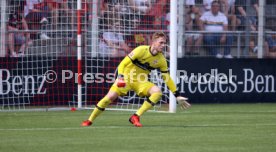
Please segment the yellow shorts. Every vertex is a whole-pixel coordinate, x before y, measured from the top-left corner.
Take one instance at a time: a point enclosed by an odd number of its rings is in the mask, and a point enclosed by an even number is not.
[[[115,92],[120,96],[124,96],[127,95],[128,92],[132,90],[135,91],[135,92],[138,96],[143,97],[148,96],[148,92],[150,88],[151,88],[156,85],[148,81],[142,82],[135,81],[131,83],[130,82],[126,82],[126,86],[124,87],[117,87],[117,82],[114,83],[110,89],[111,90]]]

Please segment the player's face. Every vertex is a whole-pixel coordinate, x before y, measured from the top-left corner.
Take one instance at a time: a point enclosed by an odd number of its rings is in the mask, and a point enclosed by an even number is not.
[[[166,38],[164,37],[160,37],[158,38],[153,42],[153,46],[156,51],[158,52],[162,52],[166,45]]]

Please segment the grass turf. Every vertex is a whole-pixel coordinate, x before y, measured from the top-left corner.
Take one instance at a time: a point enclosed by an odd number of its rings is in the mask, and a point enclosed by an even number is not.
[[[158,113],[148,112],[141,117],[141,121],[144,127],[140,128],[134,127],[127,121],[132,112],[105,111],[95,122],[92,127],[80,127],[80,123],[90,115],[90,110],[71,112],[72,111],[49,112],[0,112],[0,151],[3,152],[98,152],[272,152],[276,151],[276,104],[204,104],[202,105],[195,105],[190,109],[186,111],[178,110],[176,114],[164,113]]]

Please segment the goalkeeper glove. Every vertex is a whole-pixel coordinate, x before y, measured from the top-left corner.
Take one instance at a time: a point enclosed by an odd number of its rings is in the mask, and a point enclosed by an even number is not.
[[[120,74],[118,75],[117,86],[120,87],[125,87],[126,84],[124,80],[124,76]]]
[[[179,97],[176,97],[177,103],[180,105],[181,109],[187,109],[191,107],[191,105],[186,101],[189,99],[181,96],[177,96]]]
[[[180,96],[178,91],[177,90],[174,94],[176,98],[176,100],[178,104],[181,108],[181,109],[185,110],[183,109],[187,109],[191,107],[191,104],[187,102],[188,98],[187,98]]]

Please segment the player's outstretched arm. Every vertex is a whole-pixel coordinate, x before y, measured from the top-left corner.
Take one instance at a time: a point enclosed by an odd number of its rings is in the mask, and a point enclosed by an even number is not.
[[[118,75],[123,75],[124,71],[124,69],[127,65],[131,63],[131,61],[129,57],[127,55],[121,62],[118,67]]]
[[[191,106],[191,104],[187,102],[188,98],[180,96],[179,92],[177,91],[175,83],[173,81],[167,71],[166,73],[162,73],[162,77],[166,84],[170,90],[172,92],[173,92],[176,98],[178,104],[181,108],[182,109],[184,110],[190,108]]]

